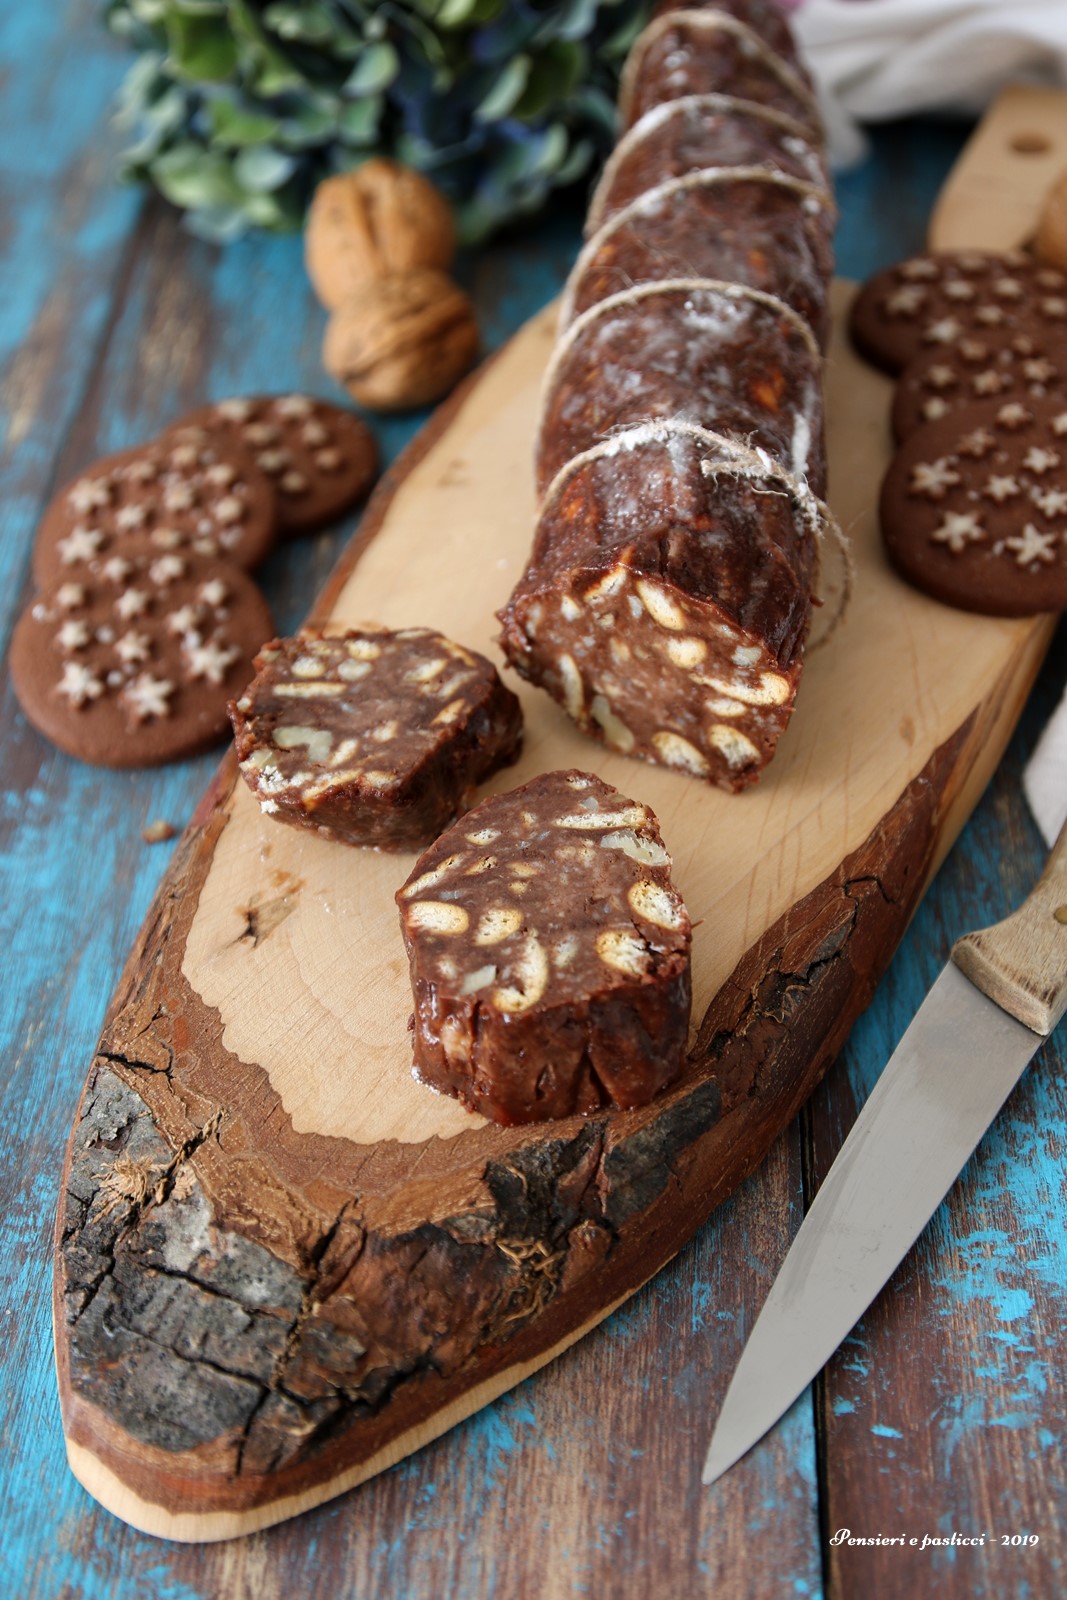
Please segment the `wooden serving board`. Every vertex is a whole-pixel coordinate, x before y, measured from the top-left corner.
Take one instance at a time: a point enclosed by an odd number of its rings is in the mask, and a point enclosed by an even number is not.
[[[552,1359],[655,1273],[758,1163],[837,1053],[888,961],[924,888],[994,770],[1052,634],[1052,620],[1002,621],[955,613],[911,591],[889,572],[880,550],[873,505],[888,453],[888,382],[854,358],[840,331],[849,289],[840,284],[828,380],[832,505],[853,543],[857,583],[845,622],[809,657],[793,722],[760,786],[737,797],[612,754],[583,739],[548,698],[522,687],[528,734],[522,763],[496,781],[507,788],[551,766],[586,766],[656,810],[694,923],[694,1033],[689,1067],[679,1083],[643,1110],[505,1130],[473,1116],[410,1078],[408,982],[393,897],[412,859],[342,848],[263,818],[227,759],[187,831],[114,996],[71,1137],[55,1252],[56,1356],[69,1463],[100,1503],[142,1530],[187,1541],[227,1538],[287,1518],[380,1472]],[[531,444],[554,323],[551,307],[535,319],[442,410],[382,484],[316,618],[429,624],[493,655],[494,616],[525,562],[533,514]]]

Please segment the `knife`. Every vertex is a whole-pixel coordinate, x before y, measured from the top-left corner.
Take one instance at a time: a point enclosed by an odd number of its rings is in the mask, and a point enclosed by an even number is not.
[[[1003,922],[961,938],[887,1064],[818,1191],[756,1321],[728,1389],[712,1437],[702,1476],[705,1486],[714,1482],[763,1436],[819,1372],[918,1238],[1033,1056],[1067,1010],[1067,824],[1056,839],[1041,879],[1021,907]]]

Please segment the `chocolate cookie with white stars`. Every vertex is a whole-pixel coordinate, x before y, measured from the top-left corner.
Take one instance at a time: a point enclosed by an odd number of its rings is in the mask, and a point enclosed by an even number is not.
[[[940,419],[970,404],[992,399],[1031,401],[1054,395],[1067,397],[1067,328],[1061,331],[1012,329],[1007,339],[969,334],[949,345],[932,348],[912,361],[898,380],[890,413],[894,436],[900,443],[923,424]]]
[[[237,565],[192,553],[158,552],[144,543],[93,561],[44,589],[15,625],[9,666],[16,694],[29,721],[60,749],[88,763],[119,768],[152,766],[205,749],[228,733],[227,702],[249,678],[253,656],[274,630],[268,607],[256,584]]]
[[[164,439],[96,461],[56,495],[44,513],[37,532],[32,571],[39,588],[79,574],[89,563],[123,551],[132,542],[146,542],[158,552],[224,558],[248,570],[259,564],[274,545],[276,530],[275,495],[269,479],[244,456],[216,442],[180,442]]]
[[[1010,330],[1028,324],[1036,335],[1047,329],[1067,330],[1067,275],[1017,251],[1005,254],[967,251],[914,256],[884,270],[866,282],[853,303],[848,326],[855,347],[872,365],[896,374],[927,350],[953,346],[968,335],[1007,338]]]
[[[294,538],[312,532],[340,516],[368,493],[378,473],[378,452],[374,437],[366,422],[347,409],[307,395],[291,394],[231,398],[198,408],[168,431],[178,439],[218,440],[243,451],[269,476],[277,492],[279,528],[282,538]]]
[[[880,506],[883,539],[892,564],[914,586],[950,606],[996,616],[1021,616],[1067,609],[1067,398],[1048,397],[1038,400],[987,401],[960,409],[913,432],[895,456],[883,483]]]

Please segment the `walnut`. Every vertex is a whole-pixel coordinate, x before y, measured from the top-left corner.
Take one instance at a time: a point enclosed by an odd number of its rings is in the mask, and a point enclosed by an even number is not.
[[[473,364],[480,341],[471,300],[441,271],[425,269],[396,275],[371,284],[337,309],[327,325],[322,357],[327,370],[342,383],[357,402],[375,410],[404,410],[438,401]]]
[[[450,208],[442,196],[424,177],[409,168],[384,159],[373,159],[351,172],[324,180],[316,189],[309,212],[305,237],[305,262],[315,291],[325,308],[332,311],[368,285],[387,276],[420,268],[450,269],[455,253],[455,234]]]
[[[1043,204],[1034,241],[1035,253],[1041,261],[1067,272],[1067,171],[1058,178],[1048,192]]]

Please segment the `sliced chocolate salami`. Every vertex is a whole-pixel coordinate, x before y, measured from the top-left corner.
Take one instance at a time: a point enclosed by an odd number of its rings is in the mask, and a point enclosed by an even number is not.
[[[256,677],[230,708],[241,772],[265,813],[345,843],[400,850],[421,848],[467,808],[479,783],[517,758],[523,737],[520,704],[487,659],[429,629],[360,628],[332,634],[307,629],[293,638],[272,640],[255,659]]]
[[[1037,400],[989,401],[963,408],[912,433],[897,453],[884,480],[880,505],[883,536],[891,561],[910,583],[949,605],[997,616],[1019,616],[1067,609],[1067,400],[1058,396]]]
[[[159,552],[144,544],[82,565],[76,575],[46,587],[16,623],[9,662],[15,691],[29,720],[58,747],[81,760],[110,767],[150,767],[207,748],[228,732],[227,702],[249,677],[253,655],[274,629],[267,605],[255,583],[234,564],[194,553]]]
[[[798,63],[784,17],[775,23],[773,41],[761,36],[759,28],[770,29],[768,8],[747,3],[728,8],[673,9],[660,13],[639,37],[625,64],[620,85],[619,108],[621,126],[626,129],[659,103],[688,95],[724,92],[783,111],[817,134],[821,128],[818,107],[809,79]]]
[[[775,110],[725,94],[690,95],[654,106],[621,138],[605,167],[590,204],[585,233],[590,237],[612,216],[662,181],[713,167],[764,167],[812,184],[830,193],[823,147],[815,141],[803,124]]]
[[[762,168],[715,168],[662,182],[609,219],[585,246],[568,281],[561,305],[561,327],[601,300],[639,284],[669,279],[702,277],[744,284],[781,298],[809,323],[822,345],[828,332],[827,296],[832,267],[832,239],[835,211],[824,191],[809,183]]]
[[[812,577],[826,513],[807,487],[762,456],[738,444],[677,423],[650,423],[619,434],[570,462],[557,476],[541,510],[533,555],[501,618],[505,653],[519,672],[551,693],[582,728],[623,753],[666,764],[731,790],[756,780],[788,721],[801,669],[801,651],[810,618]]]
[[[229,398],[197,409],[169,430],[177,437],[197,441],[219,440],[242,450],[273,483],[277,496],[279,533],[285,539],[311,532],[335,519],[366,495],[378,474],[378,452],[373,433],[362,419],[343,407],[299,393]]]
[[[591,1112],[605,1105],[626,1108],[643,1104],[679,1075],[684,1063],[691,999],[691,921],[670,876],[671,863],[653,812],[588,773],[547,772],[519,789],[485,800],[445,833],[419,860],[396,897],[410,962],[414,999],[414,1067],[421,1079],[501,1123],[521,1123]]]
[[[763,449],[789,472],[808,480],[816,494],[825,492],[825,464],[821,354],[808,323],[781,301],[740,285],[702,280],[669,281],[642,286],[598,302],[569,326],[558,344],[546,377],[537,462],[538,489],[542,495],[566,463],[617,430],[647,419],[672,419],[701,425],[713,417],[716,430]]]
[[[997,339],[1005,343],[1013,330],[1032,331],[1038,339],[1046,332],[1067,331],[1067,276],[1018,252],[1002,254],[969,251],[913,256],[886,269],[868,281],[854,300],[849,325],[854,345],[869,362],[895,374],[929,349],[954,349],[960,340],[969,337]]]
[[[161,440],[96,461],[56,495],[44,513],[37,532],[33,558],[34,579],[40,588],[81,573],[88,563],[124,551],[131,543],[146,541],[159,552],[226,558],[249,570],[259,564],[273,546],[276,533],[275,495],[268,479],[243,456],[218,442]]]
[[[1061,330],[1031,329],[1024,326],[1004,334],[998,331],[991,336],[966,335],[946,345],[932,348],[911,362],[897,382],[890,416],[895,437],[900,442],[927,422],[935,421],[971,404],[994,398],[1006,402],[1015,398],[1026,402],[1054,394],[1067,396],[1067,326]]]

